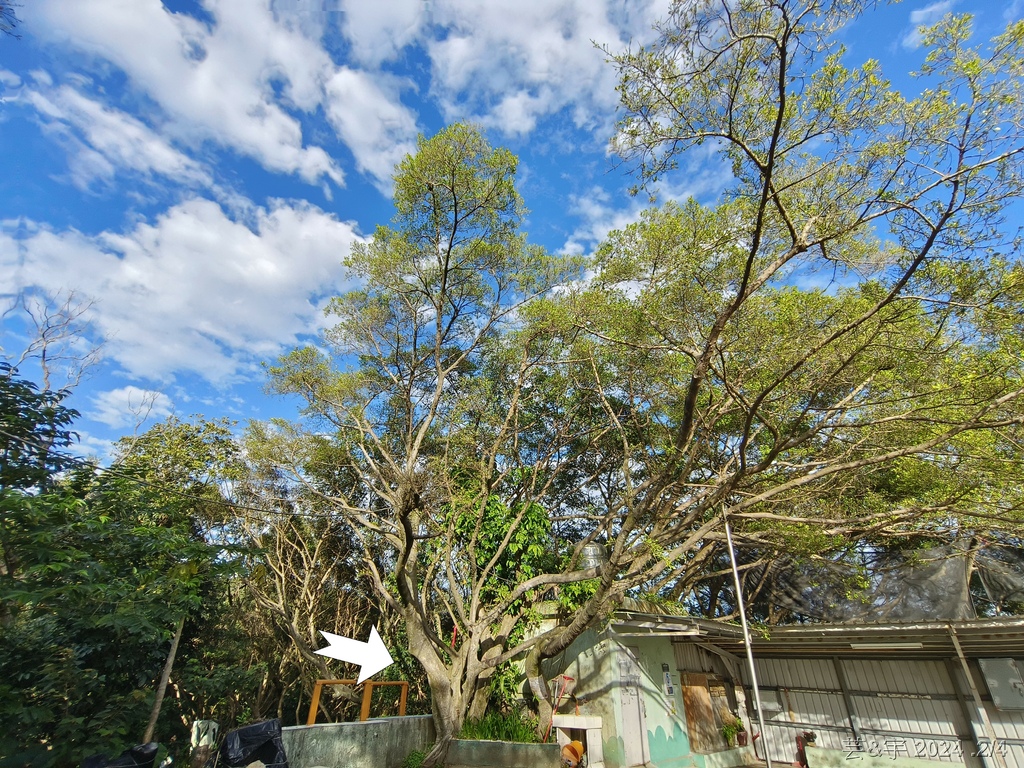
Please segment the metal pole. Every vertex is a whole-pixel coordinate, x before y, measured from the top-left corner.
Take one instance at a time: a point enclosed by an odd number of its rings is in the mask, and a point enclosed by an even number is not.
[[[744,641],[754,695],[757,718],[764,749],[766,768],[772,768],[767,733],[764,722],[762,706],[755,668],[750,638],[743,600],[740,580],[727,513],[723,504],[722,513],[735,587],[737,606],[740,615]]]
[[[1003,758],[1001,747],[974,679],[968,662],[964,654],[954,627],[948,623],[947,628],[962,667],[963,673],[975,704],[979,723],[990,744],[991,750],[990,754],[980,756],[985,766],[995,765],[999,768],[1007,768],[1006,762]],[[980,748],[981,742],[976,739]]]

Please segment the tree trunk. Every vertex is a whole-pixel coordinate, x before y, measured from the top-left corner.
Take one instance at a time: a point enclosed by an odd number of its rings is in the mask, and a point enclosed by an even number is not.
[[[490,692],[488,682],[489,675],[486,677],[482,676],[479,678],[468,709],[467,718],[470,721],[478,721],[482,719],[486,713]]]
[[[172,644],[159,681],[149,722],[143,736],[142,743],[148,743],[152,740],[168,682],[173,666],[178,646],[182,635],[185,619],[183,615],[179,622],[172,640]]]
[[[459,665],[449,668],[442,660],[433,646],[421,622],[421,616],[412,608],[405,610],[406,625],[410,652],[422,666],[426,674],[431,694],[431,705],[436,737],[436,742],[424,760],[423,767],[428,768],[444,764],[450,742],[457,736],[462,724],[461,698],[459,684],[462,673]],[[451,679],[457,675],[456,681]]]
[[[538,722],[537,734],[542,741],[548,733],[552,722],[553,714],[548,687],[541,666],[541,647],[539,645],[532,648],[528,653],[525,659],[525,671],[529,685],[537,700]]]

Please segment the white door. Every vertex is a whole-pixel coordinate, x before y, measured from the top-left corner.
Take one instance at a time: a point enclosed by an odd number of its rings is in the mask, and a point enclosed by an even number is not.
[[[617,654],[619,670],[619,684],[622,718],[622,728],[621,737],[623,741],[625,762],[627,766],[643,765],[649,760],[644,704],[641,680],[641,672],[637,659],[637,649],[633,647],[620,647]]]

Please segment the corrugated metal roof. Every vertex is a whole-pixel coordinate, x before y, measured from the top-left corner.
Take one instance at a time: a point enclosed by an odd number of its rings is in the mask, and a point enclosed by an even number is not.
[[[949,658],[957,656],[951,634],[955,632],[965,655],[970,658],[1024,658],[1024,617],[998,617],[993,618],[950,621],[822,624],[811,624],[770,627],[751,627],[751,640],[754,653],[762,657],[798,655],[806,657],[827,656],[902,658]],[[739,656],[745,654],[741,626],[719,621],[627,611],[617,613],[609,629],[622,636],[656,636],[681,639],[688,638],[711,644],[724,651]]]

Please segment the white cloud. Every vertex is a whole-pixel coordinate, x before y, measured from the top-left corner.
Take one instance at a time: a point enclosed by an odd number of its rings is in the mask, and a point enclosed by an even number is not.
[[[297,343],[299,335],[315,331],[322,321],[320,302],[346,289],[341,260],[359,237],[352,226],[309,204],[277,202],[268,209],[254,207],[250,226],[229,217],[219,205],[206,199],[191,199],[167,211],[153,223],[141,223],[125,233],[106,232],[95,236],[22,223],[23,236],[17,239],[0,234],[0,283],[16,290],[34,287],[50,291],[72,288],[96,301],[91,320],[109,340],[104,349],[129,375],[166,381],[179,372],[193,372],[213,383],[227,383],[252,370],[257,362],[277,354],[285,346]]]
[[[155,101],[169,117],[167,128],[184,141],[214,141],[256,159],[270,170],[297,174],[311,183],[325,176],[341,185],[342,171],[320,146],[304,146],[300,121],[282,107],[274,90],[277,86],[284,102],[302,111],[314,110],[321,100],[323,71],[331,66],[329,57],[318,44],[276,19],[262,0],[209,0],[206,4],[216,21],[212,26],[185,14],[168,12],[159,0],[40,0],[36,9],[38,27],[44,36],[112,62],[126,73],[133,85]]]
[[[398,56],[402,49],[414,41],[428,17],[428,3],[424,0],[389,0],[385,2],[368,2],[364,0],[341,0],[343,11],[342,30],[350,42],[353,59],[364,66],[375,67]]]
[[[610,194],[602,188],[594,186],[583,195],[570,195],[570,212],[581,219],[581,223],[562,247],[563,252],[573,254],[582,254],[593,250],[612,230],[619,230],[638,220],[644,207],[634,198],[629,205],[622,205],[620,201],[613,205]]]
[[[214,21],[208,24],[187,14],[170,12],[157,0],[40,0],[40,29],[50,40],[72,46],[122,69],[135,89],[154,101],[163,113],[161,132],[189,145],[209,140],[255,159],[270,171],[297,174],[310,183],[328,179],[341,186],[343,171],[323,148],[309,143],[300,118],[313,118],[322,106],[341,139],[350,147],[360,171],[368,173],[381,189],[389,187],[394,158],[401,157],[416,135],[415,114],[402,104],[397,88],[388,87],[384,78],[335,64],[318,37],[333,27],[312,9],[314,0],[205,0],[201,3]],[[387,4],[376,4],[382,14]]]
[[[95,436],[76,427],[78,440],[70,446],[70,451],[84,458],[97,460],[104,464],[108,463],[113,460],[114,441]]]
[[[18,88],[21,84],[21,78],[16,74],[8,70],[0,69],[0,86],[4,86],[6,88]]]
[[[394,93],[386,94],[382,87],[386,81],[379,76],[373,77],[364,72],[341,68],[327,82],[325,88],[327,96],[326,112],[332,125],[354,154],[359,170],[375,179],[384,194],[390,197],[392,173],[396,164],[415,149],[416,124],[412,114],[400,105]]]
[[[87,417],[116,429],[138,426],[151,419],[162,419],[173,414],[173,403],[167,395],[159,391],[143,389],[131,385],[99,393],[93,397],[93,409],[87,413]]]
[[[311,183],[327,179],[342,183],[342,171],[321,147],[309,143],[301,120],[315,117],[320,107],[355,158],[357,167],[386,192],[394,165],[411,148],[416,132],[416,114],[401,102],[402,85],[379,69],[419,45],[430,59],[430,92],[446,121],[471,119],[508,136],[529,134],[543,118],[562,113],[575,127],[599,132],[609,129],[617,103],[615,71],[594,43],[616,49],[652,38],[651,25],[668,11],[669,0],[649,0],[627,4],[609,0],[396,0],[373,4],[358,0],[200,0],[211,21],[169,11],[157,0],[41,0],[38,25],[52,42],[68,45],[120,67],[134,88],[156,103],[162,113],[160,131],[182,145],[213,141],[256,159],[271,171],[296,173]],[[336,65],[320,39],[337,28],[326,20],[329,6],[339,6],[337,26],[346,37],[351,66]],[[98,156],[82,153],[79,174],[108,174],[109,155],[91,146]]]
[[[917,49],[922,43],[921,28],[934,25],[946,14],[950,12],[958,0],[940,0],[936,2],[911,12],[909,18],[911,29],[905,33],[901,40],[901,45],[907,49]]]
[[[555,3],[545,0],[436,0],[431,20],[445,30],[425,43],[433,66],[433,88],[447,119],[471,118],[511,136],[531,132],[539,119],[568,108],[576,127],[592,129],[609,120],[616,106],[616,73],[595,44],[605,44],[614,50],[624,47],[631,40],[648,40],[653,22],[667,10],[668,3],[660,0],[631,4],[629,13],[610,0],[565,0]]]
[[[112,182],[116,173],[125,170],[135,171],[147,176],[160,175],[191,186],[210,186],[212,182],[209,172],[198,162],[177,149],[138,119],[122,111],[105,106],[67,85],[51,88],[52,80],[43,73],[38,73],[36,88],[25,86],[15,99],[35,109],[48,133],[55,135],[68,150],[72,180],[81,188],[88,188],[94,180]]]

